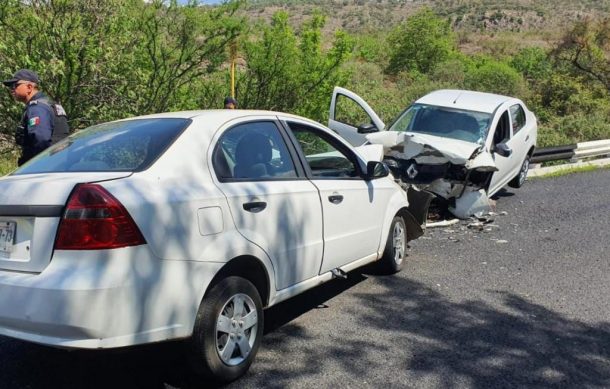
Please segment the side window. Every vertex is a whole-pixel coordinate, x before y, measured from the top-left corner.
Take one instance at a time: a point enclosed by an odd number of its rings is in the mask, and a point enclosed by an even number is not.
[[[316,129],[299,123],[289,122],[288,124],[292,132],[297,140],[311,170],[313,177],[318,178],[327,178],[331,179],[360,177],[358,166],[354,156],[340,143],[331,137]]]
[[[335,120],[347,124],[356,128],[364,124],[369,124],[373,122],[370,117],[360,105],[350,98],[339,93],[336,98],[335,115]]]
[[[510,107],[510,114],[513,126],[513,134],[515,134],[524,127],[526,119],[525,118],[525,113],[521,105],[517,104]]]
[[[233,179],[240,180],[254,180],[293,178],[298,177],[295,168],[285,143],[275,123],[270,121],[263,122],[250,122],[238,125],[227,130],[220,138],[213,152],[212,161],[214,170],[219,180],[229,180]]]
[[[493,145],[504,142],[508,141],[510,138],[510,127],[508,111],[505,111],[500,118],[496,127],[493,140]]]

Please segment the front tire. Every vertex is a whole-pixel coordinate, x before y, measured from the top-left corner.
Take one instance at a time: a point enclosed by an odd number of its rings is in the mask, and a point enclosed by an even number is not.
[[[392,221],[383,255],[379,263],[379,267],[382,272],[386,274],[394,274],[399,272],[402,270],[406,256],[407,242],[407,231],[404,219],[400,216],[395,216]]]
[[[263,333],[263,314],[261,298],[255,286],[246,279],[232,276],[224,279],[214,286],[204,298],[197,314],[191,345],[191,364],[196,372],[221,383],[233,381],[246,373],[254,359],[259,347]]]
[[[529,169],[530,161],[530,155],[527,155],[522,164],[519,172],[518,175],[513,178],[508,184],[510,187],[515,188],[521,188],[525,182],[526,180]]]

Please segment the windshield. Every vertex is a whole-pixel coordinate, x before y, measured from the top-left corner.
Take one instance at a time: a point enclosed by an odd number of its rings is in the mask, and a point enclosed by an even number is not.
[[[156,119],[139,119],[106,123],[90,127],[77,132],[47,149],[11,174],[16,175],[53,172],[141,171],[145,169],[153,163],[169,146],[178,135],[191,123],[191,119],[171,118],[158,118]]]
[[[414,104],[405,111],[397,118],[389,129],[391,131],[409,132],[420,133],[461,140],[469,142],[483,144],[486,138],[492,115],[487,113],[420,104]]]

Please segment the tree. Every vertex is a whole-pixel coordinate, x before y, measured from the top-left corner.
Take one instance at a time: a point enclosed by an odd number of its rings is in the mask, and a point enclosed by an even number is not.
[[[323,119],[326,114],[331,96],[330,92],[335,85],[344,84],[347,79],[346,74],[341,68],[353,50],[353,40],[342,31],[337,31],[332,45],[326,52],[322,48],[321,30],[326,20],[320,15],[316,14],[310,20],[303,24],[301,34],[297,35],[289,25],[287,12],[278,12],[273,17],[270,25],[263,24],[257,28],[261,31],[258,37],[244,43],[245,68],[241,73],[237,83],[237,93],[241,108],[266,109],[291,112],[319,120]]]
[[[394,29],[389,36],[390,54],[390,59],[387,71],[392,74],[396,74],[401,71],[418,71],[425,74],[434,69],[436,65],[445,61],[455,49],[455,37],[450,27],[450,23],[438,17],[429,8],[423,8]]]
[[[558,62],[571,66],[576,72],[585,75],[591,79],[600,82],[610,92],[610,18],[599,20],[587,19],[577,22],[572,29],[565,34],[557,48],[553,51],[553,55]]]
[[[71,121],[72,128],[79,128],[94,123],[133,115],[157,112],[179,107],[180,94],[189,93],[188,85],[203,75],[213,72],[225,58],[225,47],[244,27],[243,19],[234,16],[242,1],[230,1],[218,7],[199,7],[193,2],[186,6],[179,6],[176,1],[167,2],[159,0],[148,3],[138,0],[3,0],[0,4],[0,72],[4,75],[12,74],[16,69],[27,67],[38,72],[43,82],[43,89],[64,106]],[[0,117],[12,116],[15,122],[4,121],[0,125],[2,132],[13,132],[20,108],[4,94],[0,101]]]

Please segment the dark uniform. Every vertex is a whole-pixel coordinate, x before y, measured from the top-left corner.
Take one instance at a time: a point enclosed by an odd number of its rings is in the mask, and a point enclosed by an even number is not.
[[[15,138],[16,142],[22,149],[22,155],[17,164],[21,165],[51,145],[51,139],[53,131],[53,114],[49,106],[44,104],[39,104],[39,99],[45,96],[39,91],[26,105],[22,117],[20,124],[16,131]]]
[[[63,108],[37,89],[40,82],[37,74],[29,69],[21,69],[14,74],[13,78],[1,82],[7,87],[11,89],[11,93],[17,101],[27,102],[22,117],[20,124],[15,133],[15,141],[22,149],[22,154],[18,161],[20,166],[50,146],[68,135],[69,131],[66,113]],[[27,88],[24,92],[23,85]],[[30,93],[35,93],[30,97]]]

